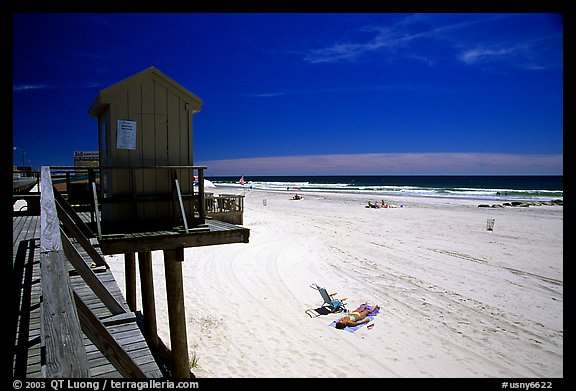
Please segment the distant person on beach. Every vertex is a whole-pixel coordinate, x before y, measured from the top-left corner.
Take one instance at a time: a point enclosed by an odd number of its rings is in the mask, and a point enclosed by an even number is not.
[[[370,322],[370,318],[367,318],[367,316],[377,310],[380,307],[376,304],[372,309],[368,310],[367,307],[367,303],[364,303],[355,310],[349,313],[338,321],[335,326],[338,329],[343,329],[348,326],[349,327],[353,327]]]

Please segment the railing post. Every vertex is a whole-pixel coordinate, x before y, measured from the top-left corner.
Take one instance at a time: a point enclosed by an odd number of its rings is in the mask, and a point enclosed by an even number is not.
[[[70,194],[71,182],[70,172],[68,170],[65,174],[66,180],[66,194]]]
[[[90,373],[77,311],[69,280],[60,233],[60,227],[49,167],[42,167],[41,185],[40,244],[40,259],[42,278],[41,342],[45,346],[46,356],[45,365],[42,369],[43,377],[56,378],[89,377]]]
[[[199,197],[198,201],[199,209],[199,216],[200,224],[204,224],[205,222],[204,197],[204,167],[199,167],[198,170],[198,183]]]

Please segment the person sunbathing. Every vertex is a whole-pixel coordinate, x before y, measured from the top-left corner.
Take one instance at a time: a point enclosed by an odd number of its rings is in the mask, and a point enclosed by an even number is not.
[[[371,309],[367,309],[367,303],[364,303],[355,310],[349,313],[338,321],[335,326],[338,329],[343,329],[348,326],[349,327],[353,327],[370,322],[371,319],[367,317],[370,314],[377,310],[380,306],[376,305]]]

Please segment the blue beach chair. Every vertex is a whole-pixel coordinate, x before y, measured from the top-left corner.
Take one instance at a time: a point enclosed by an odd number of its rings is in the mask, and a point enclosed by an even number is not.
[[[328,294],[325,288],[320,287],[315,283],[310,285],[311,288],[318,290],[322,297],[324,301],[322,307],[328,309],[331,313],[347,312],[347,309],[345,307],[345,301],[348,298],[336,299],[334,297],[337,293]]]

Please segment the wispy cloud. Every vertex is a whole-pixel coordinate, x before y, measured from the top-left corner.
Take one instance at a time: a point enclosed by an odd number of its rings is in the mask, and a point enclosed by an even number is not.
[[[75,83],[74,85],[58,84],[40,84],[42,83],[34,84],[17,84],[13,85],[13,92],[20,92],[38,90],[52,90],[73,89],[78,88],[80,89],[97,88],[102,86],[102,83],[98,82],[86,82],[82,83]]]
[[[492,62],[498,62],[509,66],[531,70],[540,70],[560,65],[562,38],[561,31],[548,36],[534,38],[528,33],[509,39],[495,32],[491,34],[474,34],[472,26],[480,31],[491,30],[488,26],[495,23],[501,26],[509,16],[504,14],[473,16],[457,22],[442,21],[434,15],[414,14],[396,23],[385,26],[365,26],[358,30],[373,34],[364,40],[346,40],[346,38],[324,47],[312,49],[303,54],[302,60],[311,64],[353,62],[362,59],[369,54],[385,54],[386,61],[390,62],[401,59],[414,60],[433,67],[440,61],[456,59],[469,66],[482,65]],[[435,45],[433,51],[429,51],[430,45]]]
[[[280,92],[258,93],[248,94],[244,95],[247,97],[262,98],[266,98],[282,96],[290,94],[292,92],[286,91],[282,91]]]
[[[411,43],[427,39],[441,39],[444,34],[478,23],[477,19],[439,25],[422,30],[412,31],[414,24],[420,23],[424,20],[428,21],[429,17],[417,14],[409,16],[398,22],[389,26],[365,26],[359,30],[366,32],[373,32],[373,36],[369,39],[362,42],[339,42],[326,47],[311,50],[303,57],[304,61],[311,63],[325,63],[356,60],[365,54],[376,52],[385,52],[395,57],[410,58],[430,64],[435,62],[426,55],[412,52],[400,52],[399,50],[409,47]]]
[[[555,36],[549,36],[531,40],[527,40],[517,43],[504,42],[492,44],[482,44],[462,50],[458,55],[458,59],[468,65],[482,65],[494,63],[504,64],[510,67],[519,68],[527,70],[543,70],[561,66],[561,52],[562,38],[559,34]]]
[[[245,94],[242,96],[249,98],[269,98],[293,95],[327,94],[340,93],[347,93],[389,91],[428,91],[433,90],[437,92],[447,93],[451,91],[449,88],[441,86],[433,86],[421,84],[407,84],[403,85],[399,84],[372,84],[374,85],[348,86],[330,88],[298,89],[260,93]]]
[[[338,43],[327,47],[311,50],[304,58],[305,61],[315,64],[320,63],[326,63],[339,62],[345,60],[355,60],[360,56],[368,52],[372,52],[386,47],[390,47],[394,46],[394,43],[387,40],[384,33],[380,32],[373,38],[370,41],[358,43],[352,43],[348,42],[344,43]]]
[[[471,65],[480,62],[484,62],[496,59],[502,59],[502,58],[514,56],[518,49],[509,47],[507,48],[500,48],[484,47],[482,48],[474,48],[463,51],[459,56],[459,59],[467,64]]]
[[[46,84],[21,84],[17,85],[13,85],[13,92],[27,91],[32,90],[47,89],[51,88],[51,86]]]
[[[353,61],[366,54],[371,52],[382,51],[386,49],[390,50],[401,45],[405,45],[417,37],[407,34],[400,34],[392,28],[385,27],[379,28],[366,27],[365,31],[371,30],[375,33],[372,38],[363,42],[341,42],[325,47],[311,50],[303,57],[304,61],[314,64],[321,63],[329,63],[345,61]]]
[[[464,153],[390,153],[315,155],[247,158],[205,161],[200,164],[207,166],[209,175],[435,175],[561,175],[563,171],[563,155],[528,154]]]

